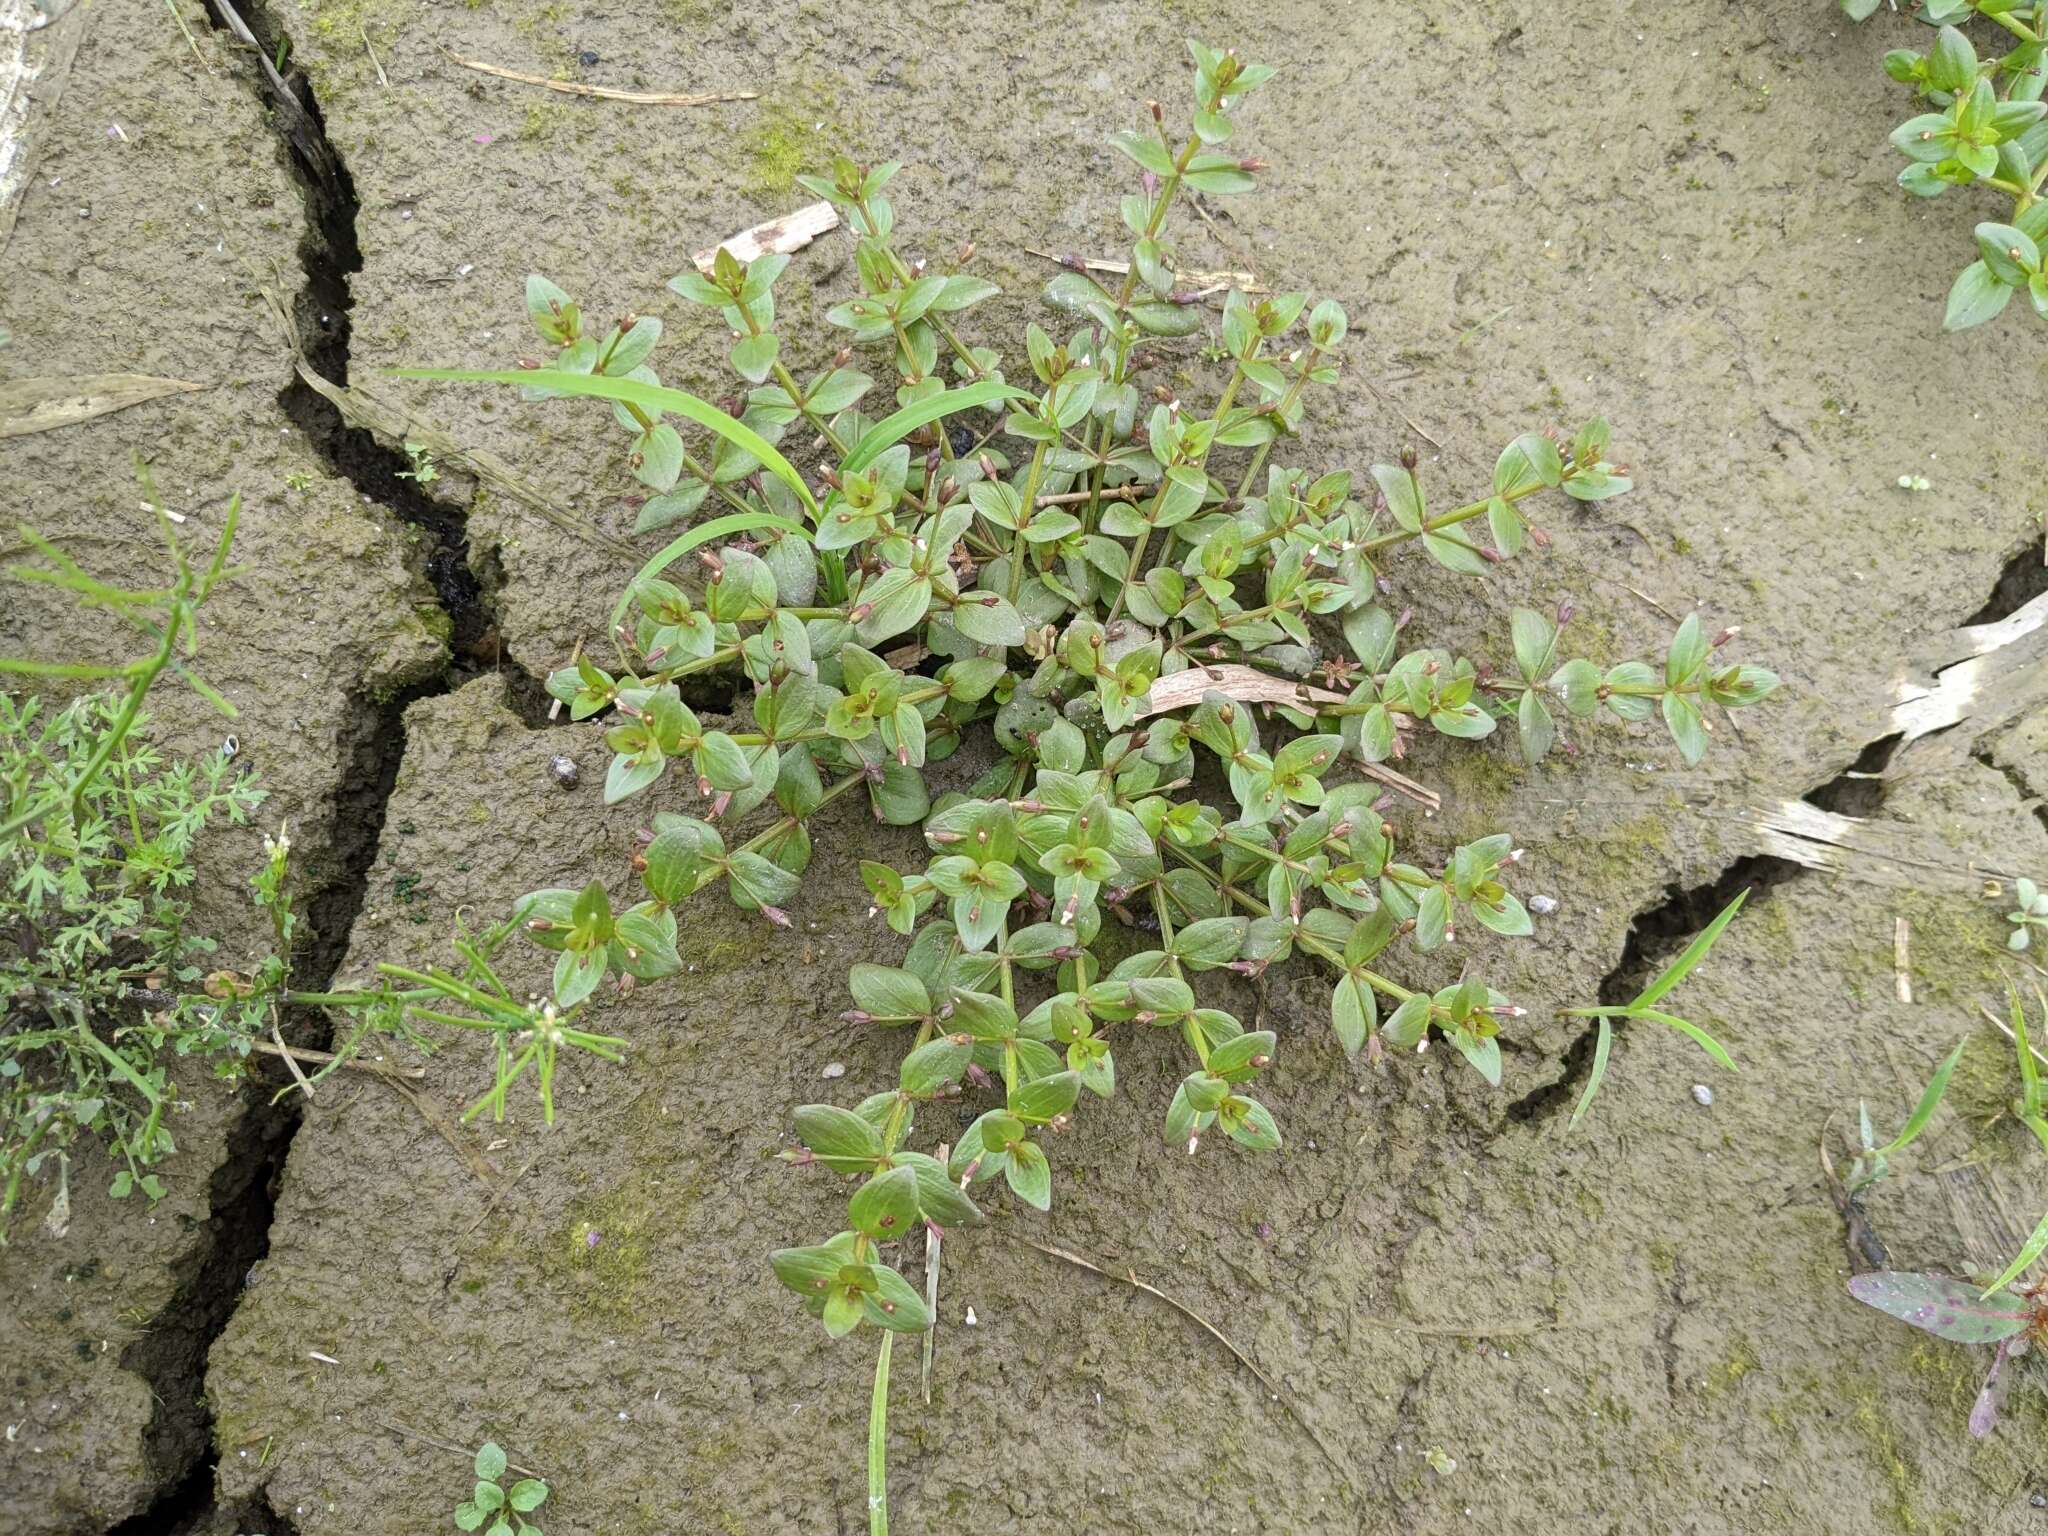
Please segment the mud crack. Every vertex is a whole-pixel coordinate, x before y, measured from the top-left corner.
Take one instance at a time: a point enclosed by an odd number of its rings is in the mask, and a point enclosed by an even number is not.
[[[294,372],[279,403],[332,474],[347,481],[371,504],[423,535],[425,575],[450,622],[453,658],[439,673],[381,700],[363,692],[351,697],[342,726],[342,769],[330,814],[331,874],[302,900],[314,938],[291,962],[292,985],[310,992],[329,988],[361,909],[405,747],[404,712],[415,700],[445,692],[481,670],[496,648],[495,618],[470,558],[465,509],[425,494],[404,455],[345,423],[333,405]],[[290,1531],[269,1509],[217,1506],[212,1417],[203,1393],[207,1354],[233,1313],[246,1274],[268,1251],[276,1194],[300,1112],[296,1096],[272,1103],[282,1074],[250,1081],[240,1125],[209,1191],[208,1237],[180,1280],[175,1297],[123,1356],[124,1367],[149,1381],[158,1406],[147,1434],[148,1453],[163,1487],[151,1506],[112,1529],[119,1536],[225,1529]],[[290,310],[304,355],[321,378],[347,384],[352,302],[349,278],[363,266],[356,226],[359,207],[349,170],[327,136],[318,102],[304,77],[282,75],[273,64],[282,32],[264,5],[205,0],[212,25],[246,45],[247,84],[264,99],[282,158],[302,191],[306,218],[299,250],[302,278]],[[286,1020],[294,1044],[326,1046],[332,1025],[318,1010],[293,1010]],[[537,682],[510,668],[508,694],[530,724],[539,723],[546,699]]]
[[[1753,901],[1766,898],[1773,888],[1813,872],[1804,865],[1769,853],[1738,858],[1709,881],[1689,887],[1668,886],[1663,900],[1638,912],[1631,922],[1618,963],[1599,984],[1598,1002],[1611,1006],[1626,1003],[1740,891],[1751,888]],[[1887,794],[1886,772],[1906,738],[1896,730],[1866,744],[1847,768],[1800,797],[1807,804],[1838,815],[1867,819],[1880,812]],[[2030,537],[2004,566],[1983,606],[1962,622],[1965,629],[1999,623],[2048,593],[2048,566],[2038,541]],[[1567,1050],[1559,1077],[1516,1100],[1507,1111],[1510,1122],[1542,1122],[1574,1102],[1591,1070],[1598,1031],[1589,1025]],[[2017,769],[1998,762],[1981,746],[1970,754],[2008,779],[2047,827],[2048,808]],[[1625,1020],[1615,1020],[1617,1034],[1628,1028]]]
[[[1742,890],[1750,890],[1752,905],[1767,898],[1773,889],[1814,872],[1794,860],[1759,853],[1736,859],[1710,880],[1693,886],[1668,885],[1663,900],[1638,912],[1629,926],[1619,962],[1601,981],[1597,995],[1600,1005],[1615,1006],[1627,1003]],[[1882,773],[1901,738],[1892,734],[1866,745],[1849,767],[1801,796],[1805,803],[1839,814],[1869,817],[1880,809],[1886,793]],[[1572,1105],[1591,1071],[1598,1029],[1588,1026],[1567,1050],[1559,1077],[1519,1098],[1507,1111],[1510,1122],[1539,1122]],[[1617,1037],[1629,1027],[1626,1020],[1613,1021]]]

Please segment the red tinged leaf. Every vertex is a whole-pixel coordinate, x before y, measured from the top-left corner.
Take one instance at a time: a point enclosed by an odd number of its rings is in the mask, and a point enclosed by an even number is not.
[[[2005,1360],[2022,1352],[2026,1347],[2024,1339],[2012,1338],[2000,1344],[1969,1419],[1969,1429],[1972,1435],[1979,1438],[1989,1437],[1996,1425],[2004,1390],[2001,1375]]]
[[[1909,1324],[1954,1341],[1968,1343],[1994,1343],[2022,1332],[2030,1316],[2025,1300],[2007,1291],[1982,1299],[1977,1288],[1963,1281],[1937,1274],[1877,1271],[1853,1277],[1848,1284],[1853,1297]]]

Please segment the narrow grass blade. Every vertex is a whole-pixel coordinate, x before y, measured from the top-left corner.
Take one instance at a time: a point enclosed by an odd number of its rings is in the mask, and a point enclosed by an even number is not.
[[[2041,1086],[2038,1069],[2029,1041],[2024,1007],[2017,988],[2010,984],[2012,1034],[2016,1045],[2023,1088],[2023,1102],[2028,1117],[2038,1116],[2041,1108]],[[2044,1019],[2048,1019],[2048,998],[2041,998],[2044,1012]],[[2037,997],[2042,997],[2037,987]]]
[[[1941,1064],[1930,1081],[1914,1111],[1897,1137],[1882,1149],[1880,1155],[1888,1156],[1904,1149],[1925,1129],[1939,1105],[1964,1049],[1965,1042],[1960,1042]]]
[[[1681,1031],[1694,1039],[1717,1064],[1732,1072],[1739,1070],[1726,1049],[1707,1031],[1686,1019],[1651,1009],[1641,1009],[1631,1014],[1632,1017],[1663,1024]]]
[[[926,398],[903,408],[878,422],[865,433],[843,463],[844,472],[858,472],[870,465],[887,449],[918,428],[957,412],[994,403],[1005,398],[1029,399],[1026,392],[995,379],[984,379],[974,384]]]
[[[1587,1112],[1602,1083],[1607,1069],[1612,1041],[1612,1026],[1608,1017],[1600,1016],[1597,1022],[1597,1037],[1592,1067],[1586,1086],[1567,1125],[1567,1132],[1575,1129]]]
[[[656,575],[690,550],[711,541],[742,533],[764,529],[772,529],[810,540],[809,531],[788,519],[765,513],[730,513],[698,524],[673,540],[643,565],[621,595],[610,616],[610,627],[616,628],[632,604],[637,586]]]
[[[870,1536],[888,1536],[886,1477],[886,1428],[889,1370],[894,1333],[883,1329],[875,1373],[870,1415],[868,1446],[868,1495]]]
[[[148,662],[112,665],[42,662],[24,658],[0,657],[0,671],[40,677],[80,679],[101,679],[132,676],[139,666],[146,666]]]
[[[83,1027],[77,1033],[87,1046],[101,1057],[115,1074],[123,1079],[153,1107],[160,1106],[162,1097],[156,1089],[130,1065],[128,1061],[104,1042],[88,1027]]]
[[[2029,1239],[2012,1264],[1982,1293],[1987,1299],[2021,1276],[2044,1252],[2048,1252],[2048,1214],[2044,1215]]]
[[[636,406],[649,413],[671,412],[706,427],[749,454],[790,487],[815,520],[819,506],[793,465],[771,444],[751,428],[715,406],[687,392],[630,379],[547,370],[500,370],[392,369],[393,376],[452,382],[489,382],[543,388],[563,394],[596,397]]]
[[[1732,920],[1747,898],[1749,889],[1740,893],[1695,937],[1682,954],[1651,982],[1633,1001],[1631,1008],[1647,1008],[1669,993],[1704,959],[1721,933]]]

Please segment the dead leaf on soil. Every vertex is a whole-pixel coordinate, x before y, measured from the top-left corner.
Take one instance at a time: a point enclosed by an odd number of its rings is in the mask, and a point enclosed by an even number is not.
[[[183,380],[131,374],[108,374],[65,378],[47,377],[19,379],[0,385],[0,438],[16,437],[76,424],[169,394],[200,391],[207,386]]]
[[[1205,695],[1214,691],[1246,703],[1273,703],[1299,707],[1344,703],[1343,694],[1274,676],[1243,664],[1197,665],[1155,681],[1139,714],[1139,719],[1199,704]]]
[[[714,247],[694,253],[692,259],[701,272],[709,275],[718,249],[725,249],[744,265],[764,254],[792,254],[804,248],[819,236],[839,226],[840,219],[831,202],[819,201],[737,233]]]
[[[1344,703],[1344,696],[1333,691],[1283,679],[1240,664],[1196,665],[1156,681],[1137,717],[1142,719],[1198,704],[1212,691],[1246,703],[1268,703],[1300,708]],[[1420,803],[1431,816],[1441,810],[1441,794],[1395,770],[1378,763],[1357,763],[1358,773]]]
[[[1265,293],[1269,291],[1251,271],[1193,271],[1175,273],[1178,283],[1205,296],[1222,289],[1235,287],[1247,293]],[[1027,246],[1023,248],[1027,253],[1069,268],[1102,273],[1120,275],[1129,274],[1129,263],[1123,260],[1068,257],[1046,250]]]

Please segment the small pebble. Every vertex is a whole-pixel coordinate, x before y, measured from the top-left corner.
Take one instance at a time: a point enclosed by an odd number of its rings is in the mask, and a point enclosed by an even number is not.
[[[1531,896],[1527,906],[1531,912],[1537,915],[1547,916],[1555,912],[1559,904],[1555,898],[1545,895]]]
[[[826,1079],[837,1079],[844,1076],[847,1069],[842,1062],[834,1061],[829,1063],[822,1069],[821,1076]]]
[[[549,771],[555,782],[565,790],[575,788],[580,780],[580,771],[575,761],[566,755],[559,754],[550,758]]]
[[[1711,1107],[1714,1101],[1714,1095],[1712,1089],[1704,1084],[1695,1084],[1692,1088],[1692,1094],[1696,1102],[1704,1107]]]
[[[2048,1494],[2036,1493],[2030,1497],[2030,1504],[2036,1508],[2048,1508]]]
[[[965,1326],[972,1327],[978,1326],[978,1318],[973,1308],[970,1306],[966,1309],[964,1321]]]
[[[592,50],[585,50],[579,53],[579,61],[584,67],[595,66],[599,61],[600,57],[598,53]]]

